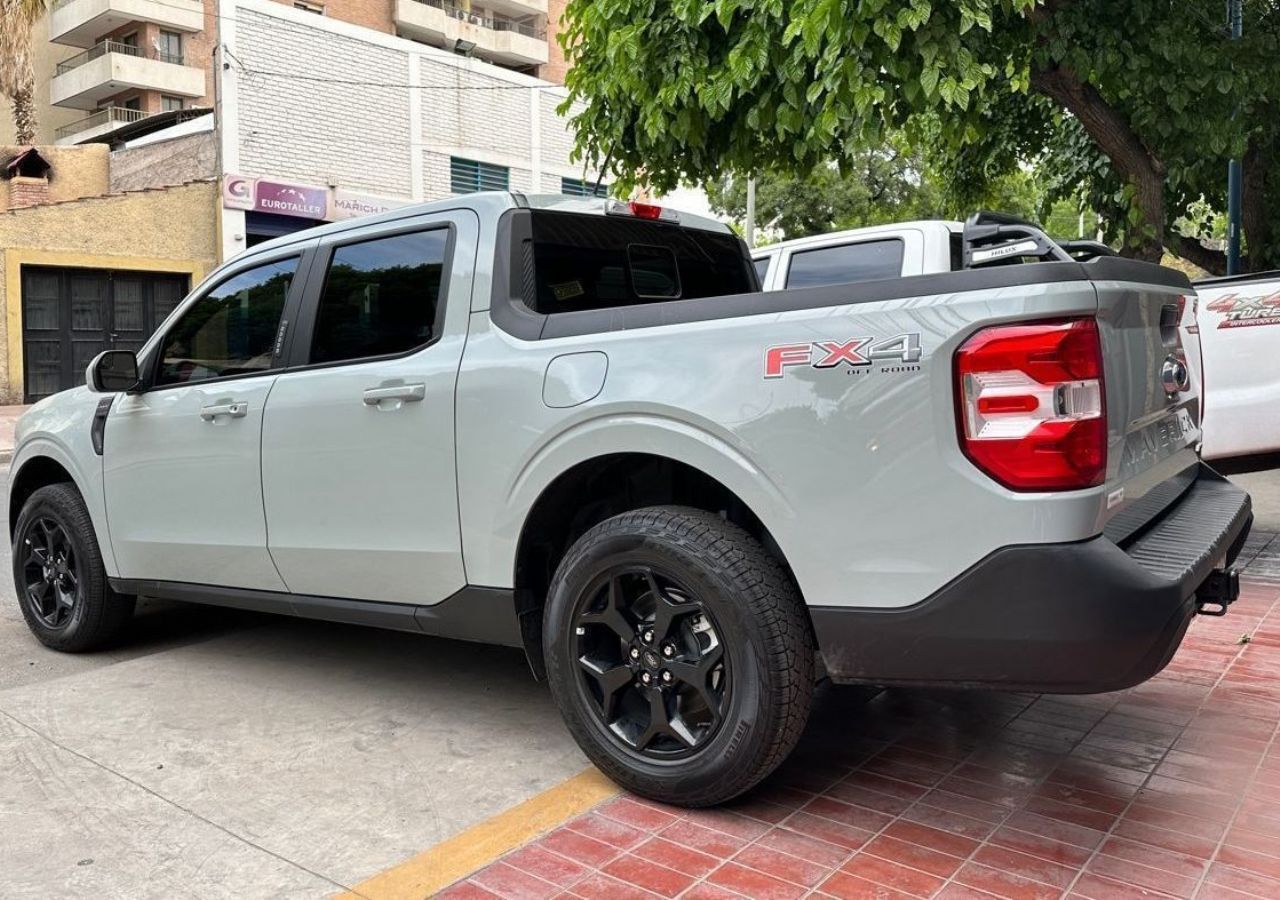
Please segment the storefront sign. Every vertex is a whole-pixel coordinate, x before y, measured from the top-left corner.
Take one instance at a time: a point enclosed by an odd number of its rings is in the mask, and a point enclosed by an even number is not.
[[[387,212],[408,205],[410,201],[352,192],[336,188],[333,193],[333,201],[329,218],[333,221]]]
[[[254,209],[254,179],[236,175],[226,175],[223,181],[223,206],[232,209],[250,210]]]
[[[319,220],[336,221],[385,212],[408,205],[411,201],[336,189],[228,174],[223,179],[223,204],[225,208]]]
[[[257,211],[313,219],[326,219],[328,214],[328,189],[324,188],[258,179],[256,184],[254,209]]]

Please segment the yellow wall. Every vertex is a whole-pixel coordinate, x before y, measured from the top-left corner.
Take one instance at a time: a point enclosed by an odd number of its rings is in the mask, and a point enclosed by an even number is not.
[[[218,198],[217,183],[197,183],[157,190],[109,196],[29,208],[0,213],[0,326],[0,403],[21,403],[23,391],[21,265],[67,266],[190,274],[192,287],[217,263],[216,223]]]

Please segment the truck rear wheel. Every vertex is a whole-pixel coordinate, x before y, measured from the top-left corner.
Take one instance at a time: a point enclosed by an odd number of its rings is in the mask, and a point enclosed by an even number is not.
[[[31,631],[47,647],[66,652],[81,652],[100,648],[111,642],[133,616],[135,597],[117,594],[110,588],[90,516],[78,491],[71,484],[57,483],[36,489],[25,502],[16,523],[12,553],[15,587],[22,613]]]
[[[551,688],[569,729],[584,752],[608,776],[634,793],[662,802],[692,807],[720,804],[750,789],[781,763],[795,745],[807,721],[814,683],[814,649],[811,629],[801,601],[782,567],[746,531],[705,511],[680,507],[651,507],[616,516],[590,529],[569,549],[553,578],[544,615],[544,649]]]

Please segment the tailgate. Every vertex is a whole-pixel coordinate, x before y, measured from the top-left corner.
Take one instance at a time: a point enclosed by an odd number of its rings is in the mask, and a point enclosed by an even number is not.
[[[1173,503],[1195,480],[1201,416],[1200,387],[1191,371],[1185,342],[1191,338],[1186,327],[1193,319],[1192,289],[1182,274],[1157,266],[1112,258],[1084,264],[1093,271],[1098,295],[1098,319],[1105,363],[1104,373],[1109,440],[1105,529],[1107,536],[1118,541],[1128,537]]]

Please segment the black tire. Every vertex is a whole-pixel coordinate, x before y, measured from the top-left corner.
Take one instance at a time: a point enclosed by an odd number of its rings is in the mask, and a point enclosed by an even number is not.
[[[81,495],[72,484],[60,483],[38,488],[26,501],[16,523],[12,556],[15,587],[20,607],[31,632],[47,647],[64,652],[83,652],[107,646],[116,638],[133,615],[136,598],[115,593],[109,586],[94,528]],[[54,549],[53,560],[64,558],[64,564],[54,572],[52,582],[39,576],[43,570],[41,553],[46,547]],[[58,607],[59,597],[72,598]]]
[[[544,649],[550,687],[571,734],[596,766],[627,790],[660,802],[689,807],[717,805],[746,792],[773,771],[794,748],[808,719],[814,685],[814,644],[808,614],[783,568],[744,530],[702,510],[667,505],[623,513],[590,529],[568,550],[552,579],[544,615]],[[679,666],[684,674],[655,699],[655,685]],[[654,635],[659,596],[668,612]],[[633,639],[623,637],[630,626],[637,630]],[[611,614],[624,609],[621,621]],[[661,655],[675,652],[669,663]]]

